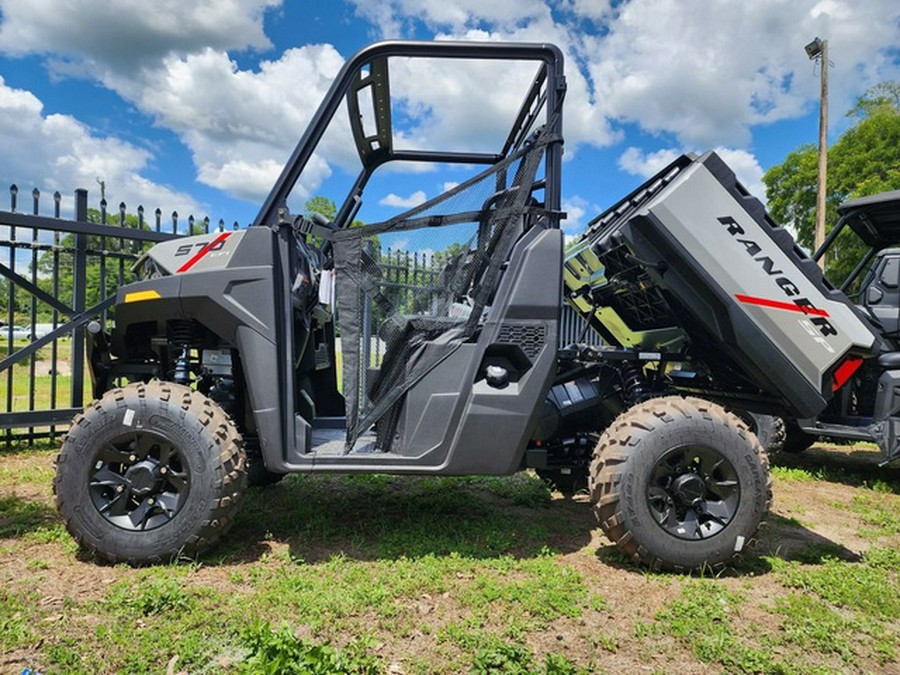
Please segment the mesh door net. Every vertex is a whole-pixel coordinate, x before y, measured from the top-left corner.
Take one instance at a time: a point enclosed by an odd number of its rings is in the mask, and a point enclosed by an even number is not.
[[[550,215],[533,201],[532,188],[548,144],[558,139],[542,130],[520,150],[455,188],[388,221],[344,230],[333,233],[341,347],[343,354],[343,390],[346,401],[347,431],[346,452],[350,451],[361,434],[374,427],[377,450],[391,451],[405,392],[465,342],[475,339],[500,280],[501,269],[519,235],[533,222],[550,222]],[[381,239],[400,240],[403,250],[383,249]]]

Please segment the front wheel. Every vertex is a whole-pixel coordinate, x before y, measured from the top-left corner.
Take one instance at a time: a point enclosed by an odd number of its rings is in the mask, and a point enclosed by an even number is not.
[[[108,561],[141,564],[163,562],[180,555],[193,556],[212,545],[231,525],[246,485],[245,456],[241,438],[234,424],[217,404],[193,389],[166,382],[152,381],[111,390],[76,417],[59,453],[54,487],[58,508],[70,533],[83,546]]]
[[[667,397],[651,400],[625,411],[600,438],[591,467],[591,500],[602,530],[627,556],[654,569],[687,570],[720,568],[755,541],[755,536],[771,505],[772,493],[767,457],[758,440],[736,416],[703,399]]]

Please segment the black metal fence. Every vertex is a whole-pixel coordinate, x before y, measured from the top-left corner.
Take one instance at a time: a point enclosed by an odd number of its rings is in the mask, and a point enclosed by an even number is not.
[[[0,440],[31,440],[57,434],[57,425],[64,427],[84,405],[87,386],[84,337],[87,323],[96,318],[105,325],[108,309],[113,305],[117,287],[132,280],[131,267],[143,250],[156,243],[188,234],[197,234],[226,228],[221,220],[213,226],[208,218],[197,222],[192,216],[180,223],[177,212],[164,220],[159,208],[146,220],[143,206],[130,215],[124,202],[111,214],[104,199],[97,209],[88,209],[88,190],[75,190],[74,219],[61,218],[61,194],[52,195],[51,216],[41,215],[41,192],[32,190],[29,213],[21,213],[18,188],[11,186],[9,211],[0,211],[0,425]],[[413,296],[424,288],[435,288],[434,278],[439,269],[434,256],[390,250],[377,258],[382,274],[396,294]],[[566,345],[583,338],[593,342],[598,339],[592,331],[584,331],[584,320],[571,308],[563,304],[560,326],[560,345]]]
[[[432,305],[438,302],[438,293],[434,292],[442,275],[441,271],[447,260],[439,254],[431,255],[399,250],[388,249],[384,252],[369,250],[376,261],[380,273],[379,286],[383,293],[390,294],[393,306],[404,308],[412,315],[428,309],[416,306],[421,300],[423,291],[432,293]],[[604,342],[598,333],[588,328],[585,319],[571,306],[561,300],[558,345],[564,347],[579,342],[598,346]],[[369,315],[374,309],[368,305],[364,308],[363,327],[363,362],[372,365],[380,363],[385,346],[373,335],[367,335],[374,330]]]
[[[192,216],[180,223],[177,212],[165,219],[159,208],[147,218],[143,206],[131,215],[123,202],[115,213],[108,212],[105,200],[101,200],[98,209],[88,209],[88,190],[75,190],[73,219],[61,218],[62,195],[56,191],[50,205],[42,204],[40,191],[35,188],[30,194],[30,204],[21,199],[17,186],[10,187],[9,211],[0,211],[0,388],[0,432],[7,441],[22,438],[31,439],[56,434],[56,425],[66,425],[84,405],[86,388],[84,338],[86,324],[96,317],[105,323],[107,312],[114,302],[116,288],[132,279],[131,266],[147,246],[189,233],[210,232],[209,218],[197,222]],[[218,221],[218,229],[224,229],[224,221]],[[41,215],[42,207],[52,215]]]

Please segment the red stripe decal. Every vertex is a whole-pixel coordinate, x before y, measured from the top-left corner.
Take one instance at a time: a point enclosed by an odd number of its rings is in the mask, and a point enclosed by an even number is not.
[[[829,317],[828,311],[810,306],[801,306],[794,303],[789,303],[751,296],[736,294],[736,299],[743,303],[761,306],[770,308],[796,312],[814,316]]]
[[[197,253],[179,268],[176,273],[180,273],[188,271],[214,247],[229,237],[233,233],[229,232],[223,232],[215,239],[206,245]]]
[[[859,368],[864,361],[860,358],[851,356],[846,358],[835,371],[833,377],[833,391],[836,391],[846,383],[850,378]]]

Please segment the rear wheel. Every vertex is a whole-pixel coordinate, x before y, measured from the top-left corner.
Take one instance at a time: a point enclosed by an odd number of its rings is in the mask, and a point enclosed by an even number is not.
[[[139,564],[161,562],[180,555],[193,556],[212,545],[231,525],[246,484],[245,459],[242,440],[233,423],[217,404],[193,389],[166,382],[152,381],[110,391],[76,417],[59,454],[54,485],[58,507],[69,531],[80,544],[106,560]]]
[[[785,424],[782,418],[773,416],[745,411],[733,411],[748,427],[757,437],[764,450],[768,453],[780,452],[784,447],[786,436]]]
[[[591,499],[603,532],[628,556],[655,569],[687,570],[705,568],[718,569],[754,542],[755,535],[770,506],[772,493],[767,458],[757,439],[738,418],[708,401],[692,398],[670,397],[651,400],[624,412],[600,438],[591,467]]]

